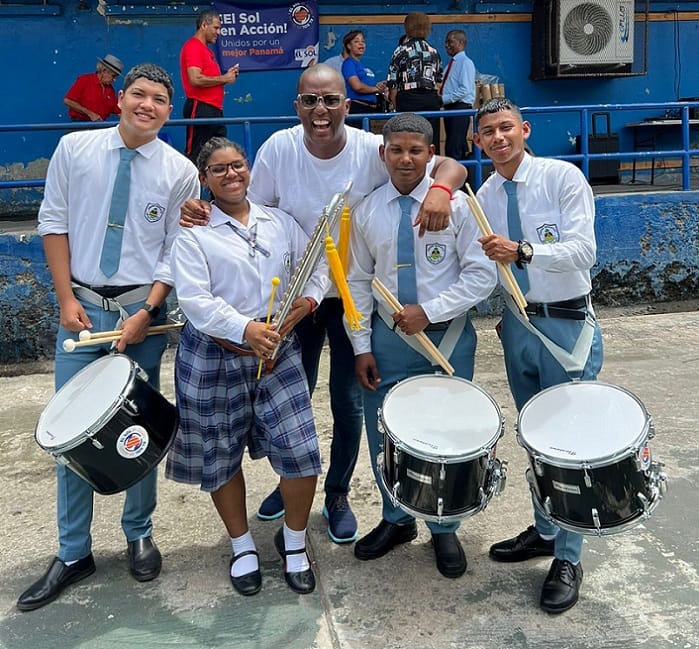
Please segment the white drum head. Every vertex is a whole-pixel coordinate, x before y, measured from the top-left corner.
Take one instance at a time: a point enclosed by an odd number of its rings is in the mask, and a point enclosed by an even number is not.
[[[532,397],[521,410],[518,420],[518,433],[523,445],[531,451],[565,464],[579,464],[583,461],[592,463],[610,458],[629,448],[635,448],[647,438],[649,418],[644,406],[634,395],[620,387],[596,381],[577,381],[551,387]]]
[[[125,355],[110,355],[96,360],[72,377],[53,397],[47,405],[39,418],[35,436],[39,445],[48,450],[69,446],[73,440],[80,438],[87,432],[92,432],[101,423],[111,418],[125,387],[129,384],[135,364]]]
[[[382,419],[391,436],[408,447],[428,456],[455,457],[469,456],[483,447],[492,447],[500,436],[502,421],[500,411],[496,403],[485,391],[465,379],[436,374],[412,377],[399,382],[386,395],[382,408]]]

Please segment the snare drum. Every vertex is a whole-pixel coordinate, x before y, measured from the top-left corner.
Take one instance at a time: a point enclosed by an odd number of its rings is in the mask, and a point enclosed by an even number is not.
[[[503,434],[504,423],[499,407],[484,390],[465,379],[436,374],[416,376],[399,382],[386,395],[378,414],[378,429],[383,435],[383,451],[378,460],[381,485],[396,506],[415,517],[440,523],[469,517],[484,509],[492,496],[504,488],[507,465],[496,458],[496,443]]]
[[[516,427],[518,441],[528,452],[530,465],[527,475],[534,498],[550,520],[564,529],[583,534],[602,535],[617,533],[631,528],[650,516],[666,490],[666,475],[660,471],[663,465],[652,460],[649,441],[653,436],[652,422],[642,403],[630,392],[620,387],[596,381],[577,381],[551,387],[532,397],[521,410]]]
[[[35,438],[40,447],[89,483],[97,493],[112,494],[125,490],[143,478],[166,454],[174,438],[177,426],[177,409],[146,381],[138,365],[125,355],[117,354],[103,357],[91,363],[70,379],[53,397],[42,412],[36,427]]]

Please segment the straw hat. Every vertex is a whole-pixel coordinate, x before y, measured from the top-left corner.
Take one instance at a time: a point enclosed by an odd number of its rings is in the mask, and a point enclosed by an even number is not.
[[[104,58],[98,58],[97,60],[109,70],[113,72],[118,75],[120,75],[123,68],[123,64],[121,60],[111,54],[107,54]]]

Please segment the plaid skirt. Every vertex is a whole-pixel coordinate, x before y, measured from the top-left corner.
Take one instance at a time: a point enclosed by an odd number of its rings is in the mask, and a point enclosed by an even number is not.
[[[175,362],[175,386],[179,422],[176,436],[167,458],[165,475],[175,481],[199,485],[203,491],[212,492],[227,483],[240,469],[243,453],[247,445],[251,457],[256,459],[267,456],[276,473],[285,478],[294,478],[318,475],[321,470],[319,449],[307,381],[301,362],[300,344],[293,333],[282,346],[274,368],[257,379],[259,359],[254,356],[242,356],[224,349],[210,338],[187,323],[181,335]]]

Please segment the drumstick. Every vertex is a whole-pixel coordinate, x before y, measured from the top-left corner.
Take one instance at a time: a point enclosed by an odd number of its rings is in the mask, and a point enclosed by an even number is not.
[[[79,334],[79,341],[83,341],[100,338],[110,338],[115,336],[119,336],[122,334],[122,330],[117,330],[97,332],[91,332],[90,330],[84,329]],[[153,326],[148,329],[148,332],[156,333],[184,326],[184,323],[171,323],[167,324]]]
[[[422,330],[415,334],[415,338],[421,343],[432,359],[438,363],[443,368],[445,372],[451,376],[454,374],[454,369],[449,362]],[[371,283],[384,300],[396,313],[400,311],[404,308],[401,304],[391,293],[376,276]]]
[[[272,313],[275,294],[278,287],[280,283],[280,279],[276,276],[271,279],[272,289],[268,306],[268,310],[266,320],[266,328],[268,328],[271,320]],[[261,357],[259,362],[257,376],[257,380],[260,380],[261,376],[262,368],[264,361]]]
[[[500,262],[496,262],[500,271],[517,307],[525,320],[530,321],[526,312],[527,302],[509,266]],[[469,207],[479,228],[484,236],[489,236],[493,234],[492,229],[482,208],[471,188],[467,185],[467,190],[469,195],[466,199]]]
[[[119,341],[123,333],[120,329],[112,332],[99,332],[102,334],[109,334],[111,335],[90,336],[92,337],[77,341],[70,339],[66,339],[63,343],[63,349],[67,352],[71,352],[80,347],[110,343]],[[149,328],[146,334],[147,336],[154,335],[166,332],[167,330],[176,329],[183,327],[185,323],[173,323],[171,324],[154,326]]]

